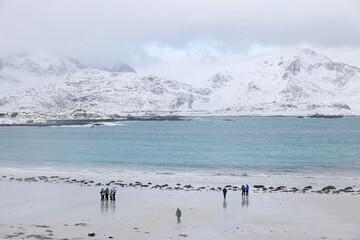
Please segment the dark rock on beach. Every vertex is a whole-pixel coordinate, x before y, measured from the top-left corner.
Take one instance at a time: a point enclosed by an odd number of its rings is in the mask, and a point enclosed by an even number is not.
[[[328,187],[324,187],[321,191],[325,193],[329,193],[331,190],[335,190],[337,189],[333,186],[326,186]]]
[[[25,238],[29,238],[42,239],[40,240],[47,239],[53,239],[50,237],[45,236],[34,234],[30,234],[32,235],[26,235]]]
[[[87,226],[87,224],[85,223],[76,223],[75,226]]]
[[[285,190],[286,186],[280,186],[276,187],[274,191],[281,191]]]
[[[35,227],[42,228],[50,228],[50,226],[44,225],[35,225]]]
[[[5,239],[9,239],[14,238],[16,239],[21,236],[25,234],[26,233],[21,232],[17,232],[15,233],[14,233],[10,235],[6,235],[5,238]]]

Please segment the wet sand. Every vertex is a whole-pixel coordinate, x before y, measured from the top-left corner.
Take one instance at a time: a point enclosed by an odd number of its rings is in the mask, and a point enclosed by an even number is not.
[[[129,183],[122,181],[106,182],[117,189],[116,201],[101,201],[99,192],[105,183],[98,187],[96,181],[69,179],[60,180],[62,176],[38,176],[29,180],[5,177],[0,182],[0,239],[160,239],[238,239],[242,238],[253,239],[360,239],[360,196],[356,187],[349,192],[337,192],[338,188],[319,193],[317,189],[311,189],[305,192],[291,190],[292,186],[286,186],[284,190],[271,191],[267,185],[265,192],[262,188],[251,188],[249,196],[243,198],[240,191],[234,191],[234,186],[230,187],[225,202],[221,191],[211,190],[214,186],[201,186],[194,183],[194,187],[187,187],[183,184],[173,186],[169,184]],[[176,207],[182,210],[182,223],[177,225],[175,215]],[[176,186],[182,189],[173,190]],[[88,235],[94,232],[95,236]]]

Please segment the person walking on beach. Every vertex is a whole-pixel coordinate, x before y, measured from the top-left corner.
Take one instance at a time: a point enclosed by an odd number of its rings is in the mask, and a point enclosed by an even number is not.
[[[103,187],[100,192],[101,197],[101,201],[104,201],[104,197],[105,193]]]
[[[246,184],[246,196],[248,196],[249,192],[249,186],[250,185]]]
[[[242,196],[245,196],[246,192],[246,189],[244,185],[242,185],[241,188],[242,192]]]
[[[178,208],[177,208],[175,216],[177,217],[177,222],[178,224],[181,223],[181,219],[180,219],[182,215],[181,210]]]
[[[105,190],[105,195],[107,202],[109,199],[109,191],[108,186]]]
[[[226,197],[227,191],[228,190],[224,187],[222,191],[223,191],[224,200]]]

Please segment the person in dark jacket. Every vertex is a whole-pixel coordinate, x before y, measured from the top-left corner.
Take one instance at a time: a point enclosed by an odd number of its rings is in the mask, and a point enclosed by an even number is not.
[[[241,188],[242,192],[242,196],[245,196],[246,192],[246,189],[244,185],[242,185]]]
[[[181,210],[178,208],[177,208],[175,216],[177,217],[177,222],[178,224],[181,223],[181,219],[180,219],[182,215]]]
[[[224,200],[226,197],[227,191],[228,190],[224,187],[222,191],[223,191]]]

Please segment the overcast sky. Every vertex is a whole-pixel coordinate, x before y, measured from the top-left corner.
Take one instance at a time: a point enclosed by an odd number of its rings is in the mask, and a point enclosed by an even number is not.
[[[52,55],[76,57],[85,66],[113,65],[120,61],[126,62],[142,73],[153,73],[176,78],[186,77],[197,72],[234,63],[245,57],[290,47],[306,47],[324,53],[334,60],[341,61],[360,67],[360,1],[354,0],[300,0],[296,1],[286,0],[251,0],[247,1],[233,0],[102,0],[95,1],[86,0],[60,0],[56,1],[44,0],[0,0],[0,52],[3,54],[10,51],[42,52]]]

